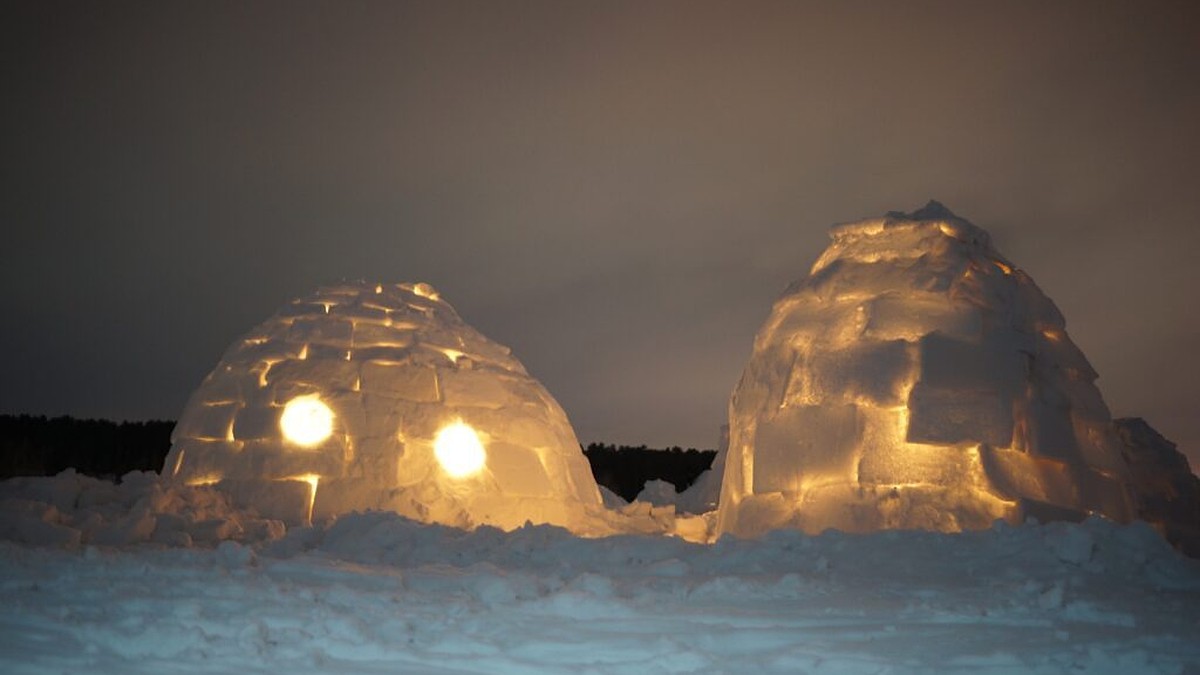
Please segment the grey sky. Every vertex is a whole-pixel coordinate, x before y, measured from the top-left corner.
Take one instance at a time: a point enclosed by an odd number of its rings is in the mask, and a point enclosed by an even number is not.
[[[583,441],[714,447],[729,395],[773,298],[816,260],[831,223],[915,208],[934,197],[990,232],[1002,252],[1029,272],[1067,317],[1069,332],[1101,374],[1099,385],[1115,415],[1142,415],[1199,462],[1199,291],[1200,4],[1083,2],[575,3],[6,3],[0,23],[4,142],[0,194],[0,412],[171,419],[230,342],[289,299],[341,278],[431,282],[478,330],[510,347],[563,404]]]

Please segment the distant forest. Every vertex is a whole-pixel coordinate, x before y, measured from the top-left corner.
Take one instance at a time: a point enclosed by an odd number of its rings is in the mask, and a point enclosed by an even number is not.
[[[74,468],[80,473],[96,477],[114,479],[131,471],[160,471],[169,447],[174,421],[123,422],[119,424],[108,420],[83,419],[21,415],[0,415],[0,477],[54,475],[68,468]]]
[[[22,415],[0,415],[0,479],[22,476],[49,476],[71,467],[82,474],[113,480],[131,471],[161,471],[169,447],[174,421],[116,422],[102,420]],[[598,482],[630,502],[640,492],[647,481],[657,479],[668,481],[681,490],[690,485],[702,472],[710,467],[716,451],[679,448],[653,449],[646,446],[621,446],[593,443],[583,449]]]
[[[664,449],[653,449],[646,446],[620,446],[592,443],[583,450],[597,482],[631,502],[643,488],[647,481],[657,479],[672,483],[678,492],[690,486],[700,474],[711,467],[716,454],[715,450],[683,449],[677,446]]]

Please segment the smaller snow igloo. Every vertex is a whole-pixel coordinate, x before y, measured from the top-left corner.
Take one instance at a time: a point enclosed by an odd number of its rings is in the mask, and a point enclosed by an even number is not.
[[[1080,519],[1095,512],[1123,522],[1133,515],[1129,471],[1108,409],[1094,383],[1097,373],[1067,335],[1063,316],[1027,275],[993,249],[987,233],[933,201],[921,210],[833,227],[831,244],[806,277],[787,289],[756,336],[753,352],[729,403],[730,442],[718,511],[717,532],[751,536],[776,527],[818,532],[830,528],[856,532],[908,528],[950,531],[988,527],[997,518],[1019,523],[1027,517]]]
[[[601,507],[600,493],[567,417],[555,400],[506,348],[476,332],[427,284],[354,283],[322,288],[309,297],[295,300],[234,343],[192,396],[174,430],[163,473],[190,485],[210,485],[229,495],[236,505],[295,525],[358,510],[390,510],[418,520],[469,528],[483,523],[511,530],[527,522],[550,523],[586,534],[592,507]]]

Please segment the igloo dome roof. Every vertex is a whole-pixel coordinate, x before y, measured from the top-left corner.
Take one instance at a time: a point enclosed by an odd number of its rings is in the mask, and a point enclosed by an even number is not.
[[[289,304],[233,344],[190,399],[174,431],[164,473],[189,484],[211,484],[264,515],[296,523],[355,510],[389,509],[420,520],[468,527],[484,523],[512,529],[528,521],[554,523],[578,530],[589,507],[601,505],[598,489],[565,413],[543,386],[530,376],[509,350],[475,331],[427,284],[350,283],[323,288]]]
[[[1062,314],[1027,275],[993,249],[987,233],[933,201],[922,209],[833,227],[831,243],[807,276],[787,289],[756,336],[753,353],[730,401],[730,444],[719,508],[718,531],[750,536],[775,527],[861,531],[895,528],[921,528],[952,531],[988,526],[995,518],[1076,517],[1098,512],[1123,521],[1131,516],[1128,472],[1108,409],[1094,383],[1097,374],[1066,333]]]

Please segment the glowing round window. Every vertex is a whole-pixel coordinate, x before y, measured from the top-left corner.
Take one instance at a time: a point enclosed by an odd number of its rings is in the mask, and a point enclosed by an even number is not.
[[[486,458],[486,454],[477,433],[469,426],[462,422],[457,422],[441,429],[434,440],[435,456],[444,471],[453,478],[465,478],[478,472],[483,468]]]
[[[327,439],[332,433],[334,416],[332,410],[315,395],[292,398],[286,405],[280,419],[280,429],[287,440],[300,446],[309,447],[317,445]]]

